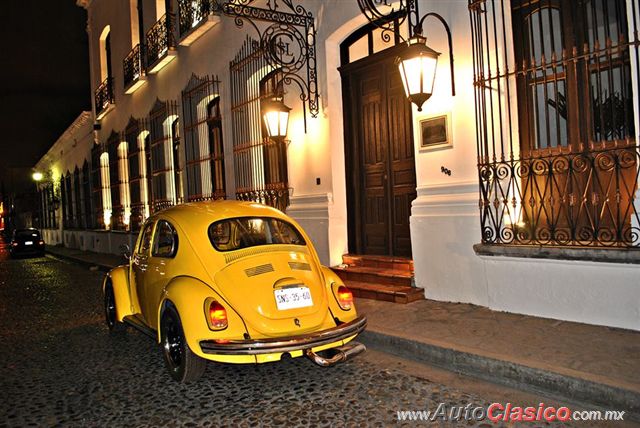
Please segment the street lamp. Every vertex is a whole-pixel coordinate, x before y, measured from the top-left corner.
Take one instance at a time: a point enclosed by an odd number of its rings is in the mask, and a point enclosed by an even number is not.
[[[32,175],[33,180],[37,182],[39,182],[43,180],[44,176],[41,172],[35,171]]]
[[[291,108],[285,105],[281,97],[274,97],[274,98],[264,101],[262,105],[263,109],[263,117],[269,138],[281,142],[286,138],[288,125],[289,115]]]

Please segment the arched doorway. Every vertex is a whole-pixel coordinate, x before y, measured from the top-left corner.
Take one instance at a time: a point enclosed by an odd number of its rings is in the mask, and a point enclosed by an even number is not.
[[[345,132],[345,164],[347,195],[349,250],[350,254],[381,255],[411,257],[411,246],[409,220],[411,211],[411,202],[416,198],[416,178],[411,107],[406,98],[395,60],[401,43],[398,33],[392,34],[386,45],[380,46],[376,38],[380,38],[379,30],[370,24],[356,31],[341,44],[341,66],[339,70],[342,78],[343,108]]]

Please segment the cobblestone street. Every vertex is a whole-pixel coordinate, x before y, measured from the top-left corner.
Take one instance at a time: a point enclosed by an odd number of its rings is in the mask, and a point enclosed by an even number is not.
[[[489,405],[489,399],[405,373],[377,360],[372,352],[331,369],[323,369],[302,358],[274,364],[234,366],[209,364],[203,380],[187,386],[179,385],[166,373],[159,350],[150,339],[130,328],[121,335],[109,335],[103,323],[100,284],[102,273],[49,258],[10,260],[4,251],[0,255],[0,338],[3,344],[0,385],[3,395],[0,405],[3,426],[167,426],[249,426],[272,425],[305,426],[386,426],[397,424],[397,410],[435,409],[437,403]],[[476,426],[490,426],[488,420]]]

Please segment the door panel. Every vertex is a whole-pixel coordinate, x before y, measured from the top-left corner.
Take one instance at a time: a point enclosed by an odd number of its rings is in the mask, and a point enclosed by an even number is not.
[[[351,191],[348,196],[351,213],[349,218],[350,240],[350,251],[354,253],[403,256],[411,257],[409,222],[411,201],[416,198],[416,186],[411,109],[410,104],[406,99],[397,68],[393,62],[395,56],[387,54],[381,57],[376,55],[361,61],[368,64],[364,66],[341,70],[345,87],[351,89],[345,92],[345,111],[350,111],[350,117],[346,117],[347,134],[346,149],[349,154],[347,168],[348,177],[351,181]]]

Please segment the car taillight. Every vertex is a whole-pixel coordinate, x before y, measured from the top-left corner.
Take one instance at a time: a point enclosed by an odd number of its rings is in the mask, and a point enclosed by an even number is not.
[[[13,246],[15,247],[19,245],[18,244],[17,242],[13,242],[12,245]]]
[[[353,293],[345,286],[343,285],[337,288],[337,300],[340,306],[344,310],[350,310],[353,304]]]
[[[209,314],[209,324],[212,329],[219,330],[225,329],[228,325],[227,314],[226,310],[218,301],[212,300],[209,305],[208,316]]]

